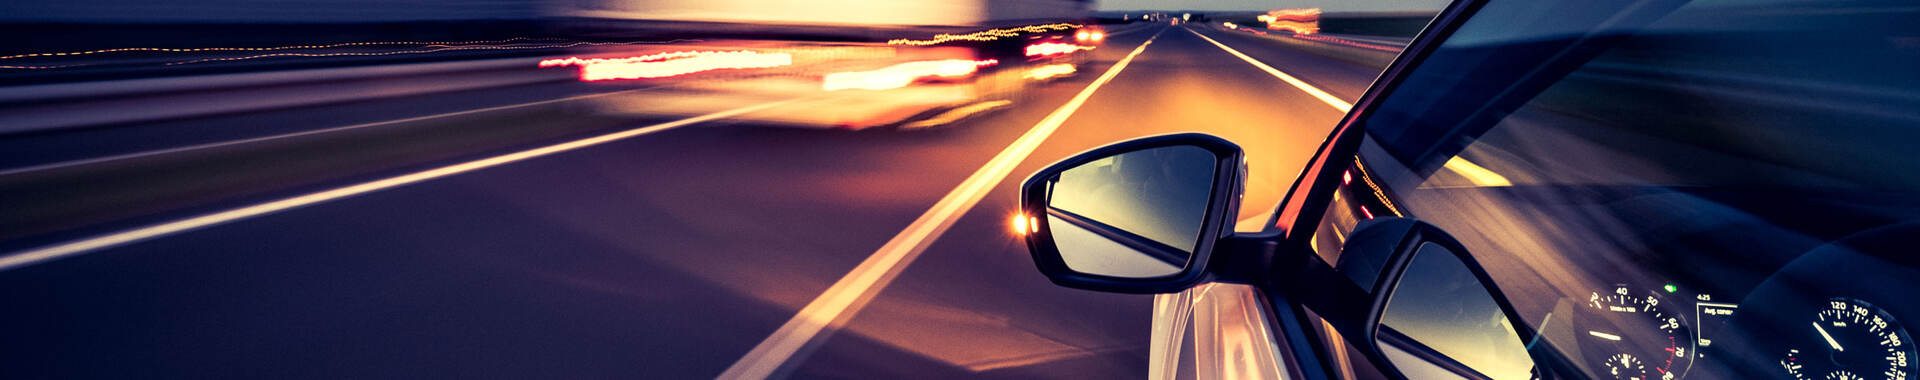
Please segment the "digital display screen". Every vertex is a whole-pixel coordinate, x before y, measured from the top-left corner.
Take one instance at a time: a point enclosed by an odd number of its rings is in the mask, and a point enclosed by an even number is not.
[[[1739,305],[1728,303],[1708,302],[1703,300],[1697,303],[1696,327],[1699,351],[1704,351],[1713,346],[1713,339],[1729,329],[1730,323]],[[1698,298],[1708,299],[1708,296],[1703,295]]]

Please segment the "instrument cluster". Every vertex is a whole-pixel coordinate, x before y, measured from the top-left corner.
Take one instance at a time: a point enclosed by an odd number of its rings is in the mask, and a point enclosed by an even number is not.
[[[1710,294],[1687,292],[1682,285],[1621,283],[1593,291],[1572,322],[1576,343],[1558,350],[1595,378],[1647,380],[1708,379],[1881,380],[1920,380],[1920,357],[1907,324],[1920,317],[1920,269],[1849,249],[1832,249],[1803,255],[1733,302]]]

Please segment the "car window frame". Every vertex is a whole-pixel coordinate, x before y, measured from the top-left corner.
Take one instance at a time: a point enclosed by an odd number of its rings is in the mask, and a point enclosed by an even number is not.
[[[1265,231],[1274,234],[1280,245],[1279,251],[1291,252],[1328,265],[1313,253],[1313,238],[1322,219],[1326,217],[1341,184],[1341,174],[1361,161],[1359,156],[1361,147],[1370,136],[1365,122],[1387,105],[1386,101],[1443,45],[1487,4],[1487,0],[1460,0],[1451,4],[1396,58],[1329,135],[1284,197]],[[1315,320],[1344,319],[1353,308],[1355,300],[1321,299],[1314,290],[1297,287],[1274,289],[1268,292],[1276,305],[1286,303],[1297,318],[1308,321],[1300,326],[1290,326],[1289,334],[1307,334],[1319,341],[1340,340],[1350,345],[1357,337],[1332,328]],[[1347,363],[1334,362],[1343,355],[1330,352],[1327,344],[1296,343],[1295,352],[1314,352],[1324,366],[1328,378],[1339,378],[1340,374],[1332,369]],[[1299,263],[1275,261],[1274,270]],[[1333,310],[1308,310],[1310,306],[1332,306]],[[1303,299],[1287,302],[1283,294],[1291,294]],[[1292,281],[1297,284],[1313,285],[1313,281]],[[1365,363],[1377,367],[1388,363]],[[1304,228],[1306,233],[1294,233]],[[1497,95],[1492,101],[1505,97]],[[1634,12],[1631,8],[1620,12]]]
[[[1302,226],[1314,226],[1327,211],[1334,193],[1338,190],[1340,169],[1353,165],[1360,144],[1366,136],[1362,122],[1380,107],[1383,99],[1397,90],[1406,77],[1486,4],[1487,0],[1457,0],[1444,7],[1380,74],[1321,143],[1316,152],[1284,195],[1259,235],[1279,242],[1278,251],[1308,256],[1310,260],[1318,260],[1311,247],[1312,228],[1303,234],[1295,232]],[[1295,367],[1294,373],[1308,379],[1340,379],[1345,352],[1329,352],[1350,345],[1349,336],[1328,336],[1323,315],[1307,308],[1306,304],[1332,304],[1337,309],[1356,310],[1369,306],[1370,299],[1338,300],[1312,300],[1317,292],[1305,291],[1283,281],[1260,286],[1276,329],[1287,352],[1296,356],[1285,361]],[[1273,274],[1298,263],[1275,259],[1268,271]],[[1332,340],[1344,342],[1343,347],[1330,347],[1323,343]],[[1377,367],[1385,363],[1369,363]],[[1297,284],[1311,281],[1292,281]]]

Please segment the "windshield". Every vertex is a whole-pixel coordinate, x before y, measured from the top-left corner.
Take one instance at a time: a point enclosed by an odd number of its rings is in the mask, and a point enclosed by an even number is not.
[[[1920,320],[1920,263],[1909,248],[1920,213],[1920,161],[1913,160],[1913,142],[1920,141],[1920,58],[1920,9],[1899,1],[1667,1],[1551,3],[1490,1],[1433,53],[1363,123],[1367,138],[1313,244],[1321,255],[1336,262],[1341,233],[1358,220],[1388,216],[1414,217],[1433,223],[1458,238],[1486,268],[1543,340],[1533,346],[1595,378],[1700,379],[1908,379],[1914,371],[1913,345],[1901,322]]]

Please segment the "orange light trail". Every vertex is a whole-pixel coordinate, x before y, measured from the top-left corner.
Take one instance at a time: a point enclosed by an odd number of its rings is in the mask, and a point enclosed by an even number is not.
[[[448,42],[373,42],[292,46],[264,48],[207,48],[185,49],[137,48],[110,49],[82,52],[28,54],[0,57],[0,59],[43,57],[78,56],[92,54],[129,51],[181,52],[264,51],[303,49],[319,49],[356,46],[379,45],[418,44],[428,48],[407,50],[344,52],[290,52],[196,59],[156,63],[165,66],[213,62],[233,61],[280,57],[329,57],[352,56],[381,56],[430,53],[450,51],[491,50],[520,50],[565,48],[587,46],[632,45],[673,43],[687,40],[632,42],[526,42],[503,45],[471,45],[481,43],[494,43],[516,41],[532,41],[532,39],[511,39],[509,40]],[[72,64],[27,65],[0,65],[0,69],[55,69],[103,65],[99,63],[76,63]]]
[[[539,61],[539,67],[580,66],[580,81],[656,78],[669,77],[723,69],[743,69],[776,67],[792,65],[792,55],[785,53],[764,53],[744,51],[691,51],[662,53],[644,56],[605,59],[597,58],[584,59],[577,57]]]
[[[538,63],[538,67],[582,66],[612,62],[635,61],[655,61],[680,58],[685,58],[714,53],[722,53],[717,51],[682,51],[662,53],[641,56],[618,58],[586,58],[572,57],[561,59],[551,59],[543,60]]]
[[[958,78],[972,75],[978,68],[998,64],[997,60],[979,60],[952,59],[948,60],[919,61],[903,63],[872,71],[841,72],[826,75],[823,79],[822,86],[823,90],[830,91],[853,89],[881,90],[901,88],[921,79],[930,77],[947,78]]]
[[[484,50],[516,50],[560,48],[603,45],[607,43],[593,43],[577,42],[573,43],[527,46],[448,46],[426,49],[373,52],[301,53],[278,53],[233,57],[210,58],[182,61],[168,62],[161,64],[166,66],[211,62],[246,60],[276,57],[326,57],[349,56],[380,56],[429,53],[451,51]],[[68,65],[58,67],[69,67],[82,65]]]
[[[1274,10],[1257,17],[1258,20],[1267,23],[1267,29],[1290,31],[1300,35],[1313,34],[1319,31],[1318,22],[1322,11],[1318,8],[1308,8],[1300,9],[1286,9]]]
[[[1247,32],[1254,33],[1260,35],[1268,35],[1268,33],[1264,31],[1242,26],[1238,26],[1233,29]]]
[[[1267,28],[1273,30],[1279,30],[1288,31],[1300,35],[1308,35],[1316,33],[1320,30],[1316,27],[1293,23],[1291,22],[1276,22],[1274,23],[1269,23]]]
[[[965,34],[958,35],[943,33],[937,34],[931,39],[924,40],[902,39],[889,40],[887,44],[894,45],[925,46],[955,41],[988,41],[1017,36],[1021,33],[1036,33],[1068,29],[1081,28],[1079,24],[1063,23],[1033,25],[1010,28],[991,29]]]
[[[1029,57],[1057,55],[1071,53],[1083,50],[1090,50],[1093,48],[1074,44],[1051,42],[1044,42],[1030,45],[1025,48],[1025,55]]]
[[[1397,47],[1382,45],[1359,42],[1351,40],[1321,35],[1297,34],[1291,37],[1302,39],[1324,42],[1353,47],[1390,52],[1397,52],[1403,49]]]
[[[300,45],[269,47],[245,48],[226,47],[204,48],[118,48],[83,51],[21,54],[0,56],[0,60],[39,57],[75,56],[121,52],[201,52],[224,51],[262,51],[330,48],[360,46],[399,45],[466,45],[492,43],[505,43],[519,41],[541,41],[562,42],[566,40],[554,38],[535,38],[517,37],[503,40],[447,41],[393,41],[359,42],[313,45]]]
[[[1055,64],[1042,66],[1031,69],[1025,74],[1025,78],[1033,80],[1044,80],[1069,75],[1076,73],[1077,69],[1074,64],[1066,63]]]

